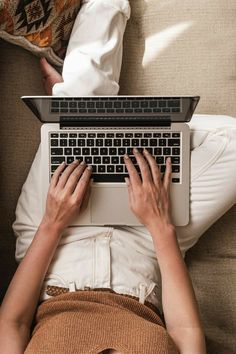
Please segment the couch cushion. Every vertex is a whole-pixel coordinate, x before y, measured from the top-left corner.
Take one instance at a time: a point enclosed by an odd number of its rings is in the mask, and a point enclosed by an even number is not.
[[[236,117],[235,95],[236,89],[236,23],[235,19],[236,7],[236,2],[232,0],[225,2],[221,0],[205,0],[193,1],[187,0],[177,1],[155,0],[130,0],[132,11],[125,35],[123,67],[121,77],[121,94],[186,95],[200,95],[201,99],[195,113],[216,114],[226,114]]]

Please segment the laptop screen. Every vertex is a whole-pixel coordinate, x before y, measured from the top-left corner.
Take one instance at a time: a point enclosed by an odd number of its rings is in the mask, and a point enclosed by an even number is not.
[[[175,96],[169,97],[161,96],[91,96],[77,97],[35,96],[29,97],[23,96],[22,99],[38,119],[43,123],[58,123],[64,121],[77,125],[105,125],[109,126],[109,121],[113,125],[144,125],[148,124],[159,125],[161,121],[182,122],[189,122],[201,97],[198,96]]]

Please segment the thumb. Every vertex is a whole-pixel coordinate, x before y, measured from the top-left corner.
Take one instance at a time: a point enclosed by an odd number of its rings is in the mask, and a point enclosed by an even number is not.
[[[91,194],[91,186],[89,185],[84,195],[80,209],[80,213],[84,211],[85,211],[88,206],[89,199]]]
[[[127,177],[125,177],[125,182],[127,186],[128,190],[129,200],[130,205],[132,204],[133,198],[133,192],[131,183],[129,178]]]

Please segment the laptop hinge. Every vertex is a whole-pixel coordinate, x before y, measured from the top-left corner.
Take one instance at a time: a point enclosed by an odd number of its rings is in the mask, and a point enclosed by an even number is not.
[[[60,128],[85,127],[126,127],[124,126],[130,127],[145,126],[159,127],[165,126],[167,127],[171,125],[171,115],[149,116],[151,115],[143,116],[121,116],[115,115],[117,116],[60,116]]]

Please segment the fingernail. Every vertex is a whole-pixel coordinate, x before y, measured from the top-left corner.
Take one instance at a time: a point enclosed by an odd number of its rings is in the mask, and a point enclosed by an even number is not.
[[[169,156],[167,160],[170,165],[171,162],[171,158]]]
[[[126,153],[124,156],[124,159],[129,159],[129,157]]]
[[[79,162],[76,158],[73,162],[73,164],[75,164]]]
[[[85,161],[84,160],[79,164],[81,165],[85,165]]]
[[[128,186],[129,186],[129,180],[126,176],[125,178],[125,181]]]
[[[139,152],[137,148],[135,148],[133,149],[135,153],[139,153]]]
[[[149,151],[144,148],[143,151],[146,155],[148,152]]]
[[[87,168],[88,170],[92,170],[92,166],[90,164]]]

